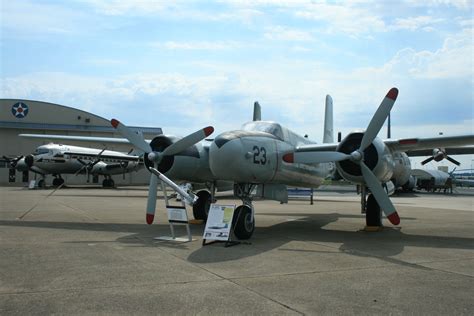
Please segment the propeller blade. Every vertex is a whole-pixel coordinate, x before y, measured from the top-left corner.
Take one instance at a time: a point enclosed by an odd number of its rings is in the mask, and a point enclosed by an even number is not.
[[[374,115],[371,120],[362,139],[361,144],[359,150],[362,151],[366,149],[373,141],[379,132],[388,116],[397,98],[398,94],[398,88],[392,88],[387,94],[381,103],[379,107]]]
[[[381,185],[378,179],[366,165],[362,160],[360,163],[362,174],[366,184],[369,188],[383,212],[384,212],[386,216],[393,225],[397,225],[401,222],[398,214],[390,199]]]
[[[150,175],[150,180],[148,196],[147,204],[146,219],[147,224],[151,225],[153,223],[156,207],[157,188],[158,182],[158,177],[152,173]]]
[[[84,164],[74,175],[75,176],[76,176],[84,170],[84,169],[88,166]]]
[[[285,154],[283,157],[283,160],[288,163],[308,163],[306,164],[315,163],[320,163],[345,160],[351,158],[351,155],[339,152],[326,152],[322,151],[320,152],[297,152]]]
[[[458,166],[460,166],[460,163],[454,159],[448,156],[444,157],[449,161]]]
[[[112,119],[111,122],[112,126],[119,131],[119,133],[130,141],[134,146],[147,153],[152,152],[152,149],[148,143],[143,139],[142,135],[138,135],[138,134],[134,132],[122,123],[115,119]]]
[[[430,157],[422,161],[421,164],[424,165],[429,162],[433,160],[434,159],[433,155],[432,157]]]
[[[101,159],[100,158],[103,153],[106,149],[105,147],[97,156],[97,159],[90,165],[90,169],[91,168],[97,164],[97,163],[101,161]]]
[[[213,133],[214,129],[211,125],[207,127],[199,130],[181,139],[167,147],[162,153],[163,156],[170,155],[174,155],[183,151],[195,144],[204,139],[208,136]]]

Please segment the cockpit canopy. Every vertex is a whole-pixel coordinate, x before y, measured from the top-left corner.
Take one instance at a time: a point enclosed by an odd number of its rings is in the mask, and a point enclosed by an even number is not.
[[[42,147],[38,147],[38,149],[37,147],[33,153],[33,155],[40,155],[49,153],[50,151],[49,149]]]
[[[256,131],[265,132],[273,135],[279,139],[284,141],[284,138],[282,128],[280,124],[273,122],[257,121],[253,121],[251,122],[246,123],[242,126],[242,130],[249,131]]]

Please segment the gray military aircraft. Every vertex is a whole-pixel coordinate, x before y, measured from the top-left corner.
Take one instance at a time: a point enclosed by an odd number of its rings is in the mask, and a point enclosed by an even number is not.
[[[212,139],[197,143],[214,131],[210,126],[181,139],[174,139],[161,134],[148,142],[114,118],[111,122],[116,129],[136,147],[146,152],[145,163],[152,172],[150,181],[147,211],[147,223],[152,224],[155,212],[156,190],[158,177],[166,182],[168,177],[176,181],[210,183],[210,192],[203,190],[188,199],[193,205],[194,216],[199,219],[206,219],[210,204],[214,199],[216,181],[226,181],[234,183],[234,195],[242,200],[242,205],[236,207],[234,229],[235,235],[240,239],[249,239],[253,233],[255,225],[252,201],[253,191],[257,188],[257,194],[263,197],[284,202],[288,200],[286,185],[301,187],[318,187],[326,177],[334,171],[334,164],[330,163],[315,165],[301,164],[295,165],[282,162],[282,155],[300,145],[316,144],[306,138],[295,133],[275,122],[261,121],[260,106],[255,102],[254,109],[254,120],[244,124],[240,130],[225,132]],[[325,119],[325,135],[332,134],[332,116]],[[325,137],[326,141],[332,141],[332,137]]]
[[[58,186],[63,185],[64,181],[60,174],[86,174],[88,182],[90,175],[95,176],[104,176],[103,187],[114,187],[114,182],[111,175],[128,173],[139,169],[144,165],[140,157],[136,155],[132,155],[110,150],[90,148],[60,144],[51,143],[37,147],[33,153],[26,156],[21,156],[16,159],[10,159],[10,167],[20,171],[31,171],[42,176],[38,183],[39,188],[45,186],[45,179],[46,175],[51,174],[54,176],[53,185]]]

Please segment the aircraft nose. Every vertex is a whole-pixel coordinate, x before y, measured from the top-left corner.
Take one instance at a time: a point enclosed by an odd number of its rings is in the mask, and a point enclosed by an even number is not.
[[[236,176],[243,172],[241,164],[244,157],[243,148],[240,138],[231,138],[230,135],[219,135],[210,146],[209,155],[209,163],[211,171],[216,177],[225,180],[235,180]]]

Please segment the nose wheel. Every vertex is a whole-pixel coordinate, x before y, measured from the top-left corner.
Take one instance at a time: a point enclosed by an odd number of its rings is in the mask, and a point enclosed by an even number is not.
[[[243,240],[250,239],[253,234],[255,227],[255,223],[254,212],[252,202],[252,193],[255,188],[256,184],[240,183],[234,185],[234,195],[241,199],[243,203],[243,205],[238,206],[234,212],[234,215],[232,225],[234,229],[234,233],[237,238]]]
[[[234,229],[234,233],[237,238],[241,240],[245,240],[250,239],[253,234],[255,227],[255,221],[253,217],[252,211],[250,207],[246,205],[242,205],[237,207],[234,213],[232,225]]]

